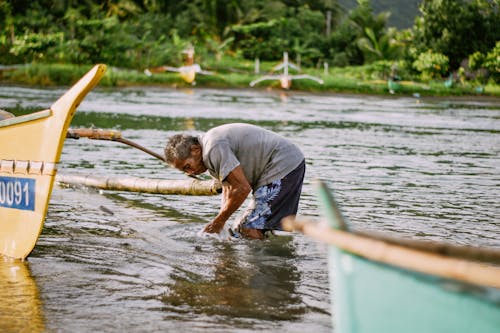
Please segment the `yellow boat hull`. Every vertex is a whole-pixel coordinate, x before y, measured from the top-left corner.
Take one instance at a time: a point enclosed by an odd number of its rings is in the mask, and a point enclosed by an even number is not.
[[[195,70],[187,70],[183,71],[180,71],[180,75],[182,79],[186,82],[191,84],[195,79],[196,75],[196,74]]]
[[[106,69],[106,65],[96,65],[69,90],[48,109],[23,116],[7,119],[0,122],[0,254],[17,259],[25,259],[33,249],[42,229],[59,161],[67,131],[77,107],[89,91],[97,84],[104,74]]]

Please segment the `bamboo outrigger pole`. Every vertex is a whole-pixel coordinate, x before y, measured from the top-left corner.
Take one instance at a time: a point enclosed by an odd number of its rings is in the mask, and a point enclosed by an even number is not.
[[[472,254],[465,257],[474,256],[482,261],[472,260],[468,258],[464,259],[457,256],[444,255],[438,252],[443,252],[443,245],[437,246],[430,246],[427,250],[415,245],[416,241],[411,241],[412,246],[406,246],[401,240],[390,244],[386,239],[382,240],[372,237],[368,237],[364,234],[360,235],[354,233],[330,228],[316,222],[286,218],[283,222],[283,230],[288,231],[299,231],[315,239],[356,255],[366,258],[372,261],[386,264],[418,272],[485,286],[496,288],[500,288],[500,267],[498,263],[500,253],[495,249],[471,250]],[[459,251],[455,249],[451,252],[465,256],[466,249]]]
[[[196,179],[174,180],[152,179],[133,177],[121,177],[116,176],[112,177],[104,176],[57,174],[56,180],[59,184],[72,185],[81,185],[106,190],[138,192],[157,194],[197,195],[215,195],[221,193],[221,187],[220,183],[214,180],[200,180]]]
[[[85,137],[90,139],[115,141],[120,142],[141,150],[165,162],[165,158],[161,155],[146,148],[136,143],[122,137],[121,132],[113,130],[109,130],[89,128],[80,128],[78,129],[69,129],[67,133],[67,138],[78,139],[82,137]]]
[[[139,192],[159,194],[201,195],[213,195],[221,193],[221,184],[213,180],[201,180],[196,177],[190,175],[191,179],[181,180],[148,179],[144,178],[116,176],[112,177],[85,175],[80,175],[58,174],[55,179],[59,184],[74,185],[82,185],[107,190]],[[165,158],[161,155],[154,152],[136,143],[122,137],[121,132],[113,130],[109,130],[88,128],[81,128],[77,129],[69,129],[66,138],[78,139],[82,137],[97,140],[104,140],[120,142],[141,150],[165,162]]]

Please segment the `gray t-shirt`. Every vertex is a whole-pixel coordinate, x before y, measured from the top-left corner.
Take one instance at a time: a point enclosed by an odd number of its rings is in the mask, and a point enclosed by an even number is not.
[[[200,137],[200,142],[202,147],[203,161],[209,172],[216,179],[223,181],[232,170],[240,164],[251,186],[254,190],[261,186],[265,185],[282,178],[292,171],[304,160],[304,156],[298,147],[280,135],[254,125],[239,123],[232,123],[213,128]]]

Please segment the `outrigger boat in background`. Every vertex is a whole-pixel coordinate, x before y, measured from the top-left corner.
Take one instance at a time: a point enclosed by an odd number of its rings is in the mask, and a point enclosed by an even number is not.
[[[351,231],[330,192],[324,183],[320,183],[319,195],[327,224],[288,218],[284,223],[287,230],[297,230],[315,239],[329,244],[329,268],[332,297],[333,324],[335,332],[382,332],[386,333],[397,332],[414,333],[429,332],[479,332],[486,333],[500,332],[500,250],[493,249],[457,246],[443,243],[424,242]]]
[[[289,75],[289,68],[296,69],[294,70],[300,71],[300,68],[288,60],[288,53],[284,51],[283,56],[283,62],[282,62],[273,68],[273,71],[283,70],[283,74],[270,75],[266,75],[262,77],[252,81],[248,84],[252,87],[259,83],[263,81],[270,80],[279,80],[280,84],[283,89],[290,89],[292,84],[292,80],[297,79],[307,79],[315,81],[319,83],[319,84],[323,84],[325,82],[321,79],[310,75],[305,74]]]
[[[151,76],[154,73],[159,73],[168,71],[173,72],[178,72],[182,79],[189,84],[193,84],[197,74],[212,75],[213,72],[202,70],[199,64],[194,63],[194,48],[190,47],[182,52],[186,55],[185,64],[180,67],[163,66],[147,69],[143,71],[147,76]]]
[[[105,73],[106,66],[101,64],[95,66],[48,109],[30,114],[0,120],[0,254],[17,259],[23,259],[27,257],[34,247],[42,228],[46,214],[57,168],[67,131],[77,107],[90,90],[98,83]]]

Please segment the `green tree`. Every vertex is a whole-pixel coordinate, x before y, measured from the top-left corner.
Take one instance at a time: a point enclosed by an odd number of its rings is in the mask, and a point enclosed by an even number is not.
[[[349,18],[351,25],[357,33],[356,44],[364,55],[364,62],[368,63],[379,60],[390,60],[395,59],[401,54],[401,45],[395,40],[396,32],[396,28],[387,29],[386,27],[390,12],[384,12],[374,15],[370,0],[358,0],[358,6],[350,13]]]
[[[102,6],[106,12],[106,16],[110,17],[115,16],[120,18],[124,18],[138,16],[142,11],[141,7],[132,0],[106,0]]]
[[[365,36],[361,37],[356,41],[358,45],[365,57],[366,62],[371,62],[379,60],[391,60],[396,59],[401,53],[401,44],[395,39],[396,31],[394,28],[388,29],[385,33],[377,35],[371,28],[367,27],[365,30]]]
[[[10,64],[13,60],[9,51],[11,47],[14,40],[14,19],[12,15],[12,9],[10,3],[6,1],[0,1],[0,22],[4,22],[0,26],[0,55],[4,55],[0,59],[0,63]]]
[[[361,65],[364,61],[364,56],[357,44],[357,40],[359,36],[358,31],[352,28],[351,22],[346,18],[333,30],[331,35],[327,37],[326,41],[321,47],[322,52],[331,66],[343,67],[350,65]]]
[[[299,54],[302,58],[302,62],[311,65],[318,61],[318,59],[324,56],[319,50],[319,45],[326,37],[324,36],[325,26],[325,14],[319,10],[312,9],[306,4],[300,4],[296,6],[285,7],[283,3],[276,1],[265,3],[258,12],[262,15],[256,17],[254,22],[236,24],[232,26],[232,32],[234,33],[235,41],[234,47],[240,49],[245,58],[252,59],[256,57],[265,60],[280,60],[284,51],[288,51],[291,56],[296,58]]]
[[[477,71],[481,74],[481,70],[487,70],[484,74],[482,79],[486,79],[489,75],[496,83],[500,82],[500,41],[498,41],[493,49],[488,52],[489,53],[484,54],[478,51],[469,56],[469,65],[471,69]]]
[[[413,64],[413,66],[416,70],[420,72],[423,80],[427,80],[439,78],[443,76],[448,72],[449,64],[449,60],[447,56],[440,53],[433,52],[429,50],[420,54]]]
[[[416,19],[414,27],[416,55],[430,50],[445,55],[449,58],[451,70],[456,70],[460,65],[461,61],[476,51],[485,52],[493,47],[496,41],[500,39],[500,14],[498,1],[478,0],[423,0],[420,9],[422,16]]]

